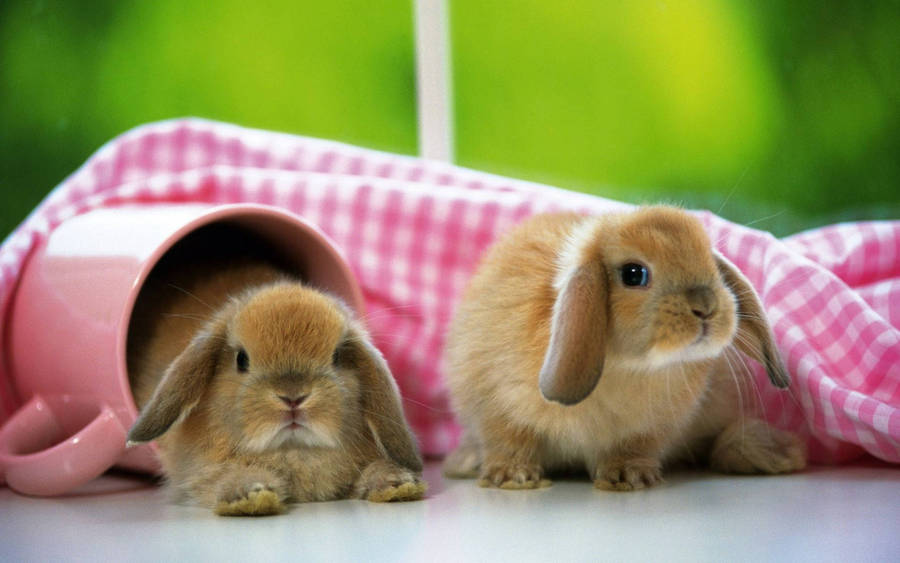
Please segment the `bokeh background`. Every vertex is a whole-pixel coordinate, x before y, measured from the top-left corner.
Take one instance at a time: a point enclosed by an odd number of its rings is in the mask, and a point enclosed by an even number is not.
[[[731,219],[783,235],[826,223],[855,219],[900,218],[900,1],[708,0],[600,2],[591,0],[449,0],[457,164],[633,202],[664,200],[709,209]],[[198,116],[249,126],[339,140],[386,151],[417,153],[413,11],[411,0],[271,0],[266,2],[165,0],[2,0],[0,14],[0,238],[10,232],[45,195],[106,141],[138,124],[175,117]]]

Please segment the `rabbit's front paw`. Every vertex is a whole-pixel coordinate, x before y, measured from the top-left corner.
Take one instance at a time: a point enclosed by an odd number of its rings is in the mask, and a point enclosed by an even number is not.
[[[662,482],[661,469],[659,461],[651,458],[637,458],[633,459],[614,459],[601,464],[595,473],[594,480],[594,486],[599,489],[617,491],[632,491],[651,487]]]
[[[368,465],[357,481],[355,488],[355,496],[372,502],[412,501],[422,499],[426,491],[426,485],[417,474],[394,463],[384,460],[377,460]]]
[[[269,486],[261,482],[248,482],[240,485],[223,487],[219,494],[215,510],[216,514],[224,516],[258,516],[278,514],[285,510],[284,504],[277,493]]]
[[[494,462],[484,465],[478,483],[480,487],[494,487],[511,490],[544,488],[551,486],[551,480],[541,478],[543,473],[541,466],[534,464],[507,462]]]

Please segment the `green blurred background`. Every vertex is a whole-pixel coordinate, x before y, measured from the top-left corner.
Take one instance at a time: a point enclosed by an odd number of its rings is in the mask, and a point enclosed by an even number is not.
[[[710,209],[726,217],[782,235],[839,220],[900,217],[900,3],[894,1],[852,2],[713,0],[599,2],[595,0],[449,0],[455,112],[456,164],[634,202],[667,200]],[[411,155],[417,151],[413,6],[404,0],[219,2],[100,0],[2,0],[0,14],[0,237],[11,231],[40,200],[105,141],[134,126],[151,121],[191,115],[341,141]]]

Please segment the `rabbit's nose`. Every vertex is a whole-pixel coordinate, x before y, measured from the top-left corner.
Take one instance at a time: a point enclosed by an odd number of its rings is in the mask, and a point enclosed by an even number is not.
[[[693,314],[697,317],[704,320],[708,319],[714,315],[717,309],[716,297],[712,289],[706,286],[696,286],[688,289],[685,294],[689,305]]]
[[[307,397],[307,395],[300,395],[292,397],[283,395],[279,395],[278,398],[282,400],[289,408],[293,410],[298,408],[303,402]]]

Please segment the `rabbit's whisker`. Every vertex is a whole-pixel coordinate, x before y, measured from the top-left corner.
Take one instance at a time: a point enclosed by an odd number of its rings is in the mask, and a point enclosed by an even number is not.
[[[215,308],[195,294],[185,288],[179,286],[173,283],[168,283],[167,286],[172,288],[192,298],[199,303],[207,307],[211,311],[215,311]]]

